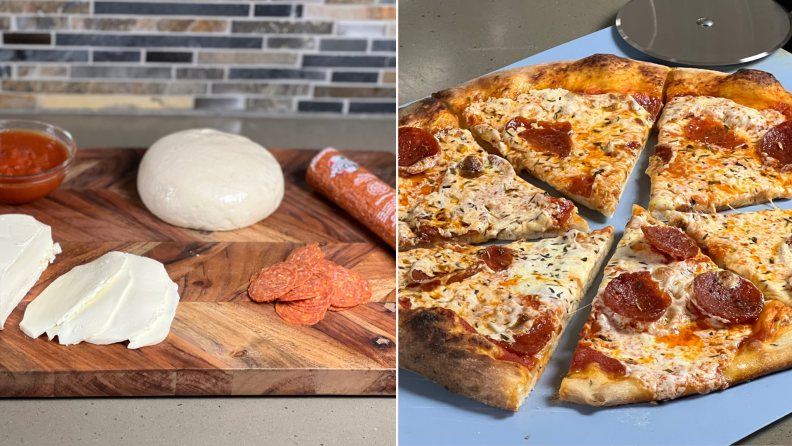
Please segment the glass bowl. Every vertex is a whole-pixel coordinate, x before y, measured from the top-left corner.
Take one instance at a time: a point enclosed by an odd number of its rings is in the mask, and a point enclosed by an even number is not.
[[[70,166],[75,158],[77,147],[74,139],[70,133],[57,127],[40,121],[14,119],[12,120],[0,120],[0,132],[19,131],[38,133],[62,143],[67,150],[67,159],[59,165],[47,171],[28,175],[0,175],[0,203],[16,205],[28,203],[46,196],[58,187],[64,179]]]

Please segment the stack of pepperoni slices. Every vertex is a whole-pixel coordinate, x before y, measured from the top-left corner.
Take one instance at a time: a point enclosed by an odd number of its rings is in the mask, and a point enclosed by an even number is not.
[[[276,311],[281,318],[290,323],[301,325],[314,325],[323,319],[327,311],[342,311],[371,300],[371,290],[368,281],[357,273],[342,267],[326,259],[316,243],[293,250],[285,261],[263,269],[257,274],[251,277],[248,293],[251,299],[257,302],[269,302],[276,301]]]

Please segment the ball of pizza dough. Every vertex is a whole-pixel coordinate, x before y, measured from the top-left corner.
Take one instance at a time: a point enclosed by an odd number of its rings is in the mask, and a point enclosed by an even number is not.
[[[227,231],[249,226],[271,215],[281,203],[284,193],[284,180],[281,168],[274,156],[263,147],[244,137],[209,129],[192,129],[165,136],[153,144],[145,154],[140,165],[137,181],[138,190],[144,204],[155,215],[169,224],[187,228],[214,231]]]

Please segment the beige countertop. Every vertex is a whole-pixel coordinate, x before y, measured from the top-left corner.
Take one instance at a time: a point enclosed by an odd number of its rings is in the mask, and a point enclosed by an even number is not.
[[[546,50],[614,24],[616,13],[629,0],[399,0],[399,104],[408,103],[440,90],[474,78]],[[748,445],[779,445],[792,444],[792,416],[788,416],[736,443]]]

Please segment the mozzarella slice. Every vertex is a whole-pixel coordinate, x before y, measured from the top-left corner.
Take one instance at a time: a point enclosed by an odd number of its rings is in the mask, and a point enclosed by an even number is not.
[[[103,330],[85,339],[88,342],[95,344],[108,344],[118,342],[122,342],[148,331],[154,324],[158,317],[165,312],[166,294],[169,289],[170,280],[162,263],[152,259],[128,254],[127,259],[132,278],[132,284],[125,297],[121,300],[117,309]]]
[[[52,241],[51,228],[26,215],[10,214],[0,216],[0,330],[4,329],[4,323],[13,310],[36,283],[42,273],[61,251],[60,246]]]
[[[178,292],[178,285],[172,282],[166,295],[165,311],[159,316],[152,327],[147,331],[131,338],[127,348],[132,349],[136,349],[142,347],[154,345],[164,341],[169,334],[171,325],[176,313],[176,310],[180,300],[180,296]]]
[[[95,298],[97,294],[111,282],[121,270],[127,260],[124,254],[119,252],[110,252],[91,263],[75,267],[67,273],[59,277],[32,302],[27,306],[20,328],[26,335],[36,338],[49,329],[70,319],[86,304]]]
[[[51,341],[57,334],[60,345],[77,344],[94,335],[106,328],[119,306],[120,302],[124,299],[132,285],[132,277],[129,267],[129,262],[127,261],[116,277],[72,318],[46,331]]]

